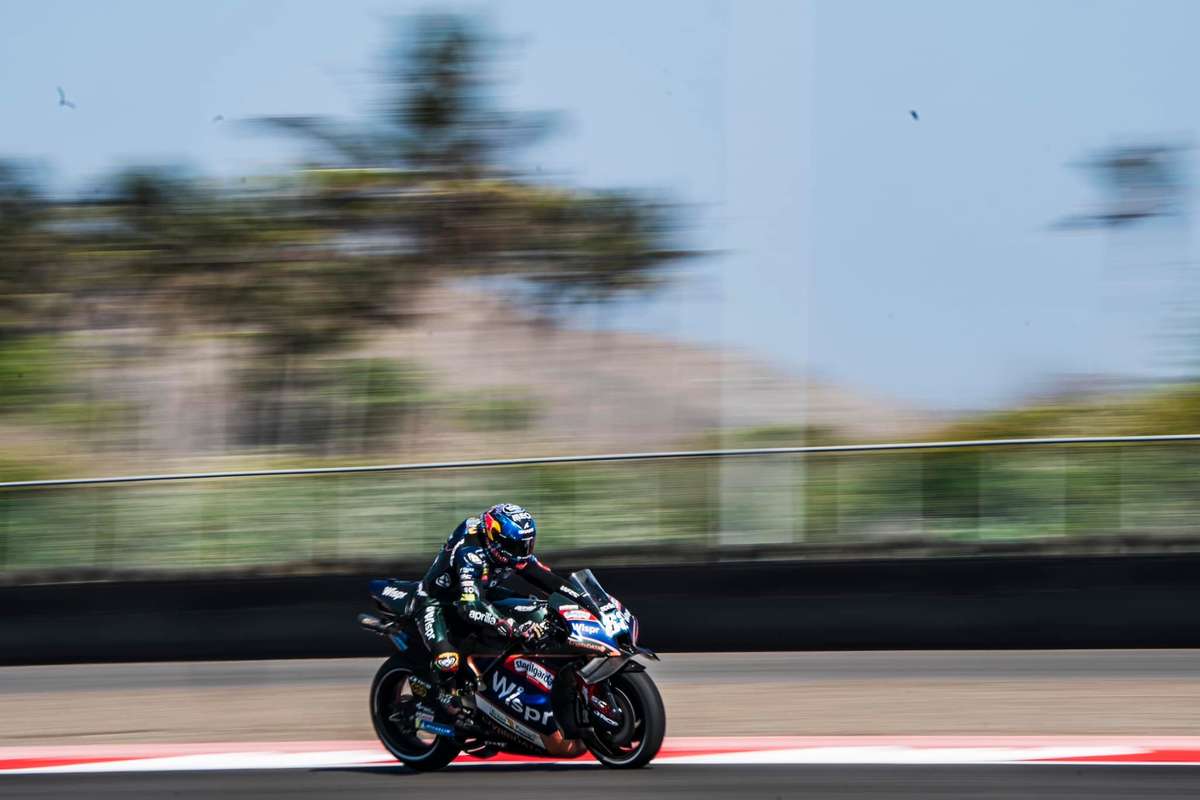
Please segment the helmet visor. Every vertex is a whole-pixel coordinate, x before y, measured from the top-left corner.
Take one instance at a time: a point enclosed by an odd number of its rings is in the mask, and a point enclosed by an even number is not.
[[[533,537],[523,538],[511,538],[503,536],[498,536],[495,541],[499,548],[508,556],[513,558],[522,559],[529,557],[533,553],[534,541]]]

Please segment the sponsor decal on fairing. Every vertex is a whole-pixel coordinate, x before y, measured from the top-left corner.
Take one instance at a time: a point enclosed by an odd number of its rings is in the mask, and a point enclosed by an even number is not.
[[[470,620],[492,626],[496,626],[499,621],[495,615],[487,612],[482,612],[474,609],[468,610],[468,616]]]
[[[498,672],[494,672],[492,678],[492,689],[501,701],[505,703],[512,711],[528,722],[532,722],[545,726],[549,726],[553,717],[553,713],[551,709],[542,710],[524,700],[521,685]],[[541,696],[534,695],[535,699]]]
[[[516,672],[524,674],[531,683],[545,691],[551,691],[554,679],[554,673],[540,663],[524,657],[516,657],[512,663],[512,667]]]
[[[495,706],[486,698],[481,696],[476,698],[477,708],[489,718],[511,733],[544,750],[544,744],[540,735],[528,727],[513,719],[503,711]]]
[[[602,630],[599,624],[590,624],[577,621],[572,624],[572,634],[583,637],[593,636],[601,634]]]

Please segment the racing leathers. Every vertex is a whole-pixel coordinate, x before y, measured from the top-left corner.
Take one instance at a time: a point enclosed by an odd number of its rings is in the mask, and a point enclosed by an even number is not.
[[[418,627],[425,644],[432,656],[435,673],[444,685],[451,686],[460,666],[461,655],[449,636],[446,613],[454,613],[470,624],[491,629],[502,636],[512,638],[520,633],[512,619],[498,610],[488,599],[517,596],[500,586],[515,574],[535,588],[547,594],[559,592],[570,597],[577,596],[564,579],[556,575],[533,556],[523,562],[506,566],[493,563],[482,543],[481,519],[474,517],[463,520],[450,536],[423,578],[419,589],[422,605]]]

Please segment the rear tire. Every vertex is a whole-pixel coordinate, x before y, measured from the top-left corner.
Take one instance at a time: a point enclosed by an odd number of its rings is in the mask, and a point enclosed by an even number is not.
[[[393,756],[410,768],[419,771],[433,771],[445,767],[458,756],[460,749],[455,742],[425,731],[416,731],[409,708],[417,702],[409,678],[417,673],[406,657],[396,654],[387,659],[378,670],[372,682],[370,696],[370,710],[373,726],[380,741]],[[398,715],[404,719],[398,720],[389,719]]]
[[[584,744],[602,765],[614,769],[632,769],[644,767],[659,753],[665,733],[665,710],[661,696],[650,676],[644,672],[623,672],[609,679],[609,684],[623,712],[629,716],[629,725],[615,740],[597,729],[583,735]]]

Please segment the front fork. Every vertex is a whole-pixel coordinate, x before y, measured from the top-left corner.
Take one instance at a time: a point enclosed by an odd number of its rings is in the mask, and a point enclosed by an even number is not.
[[[586,717],[593,722],[610,731],[616,731],[621,727],[623,713],[612,692],[609,684],[607,680],[593,685],[589,685],[579,680],[580,700],[585,710]]]

